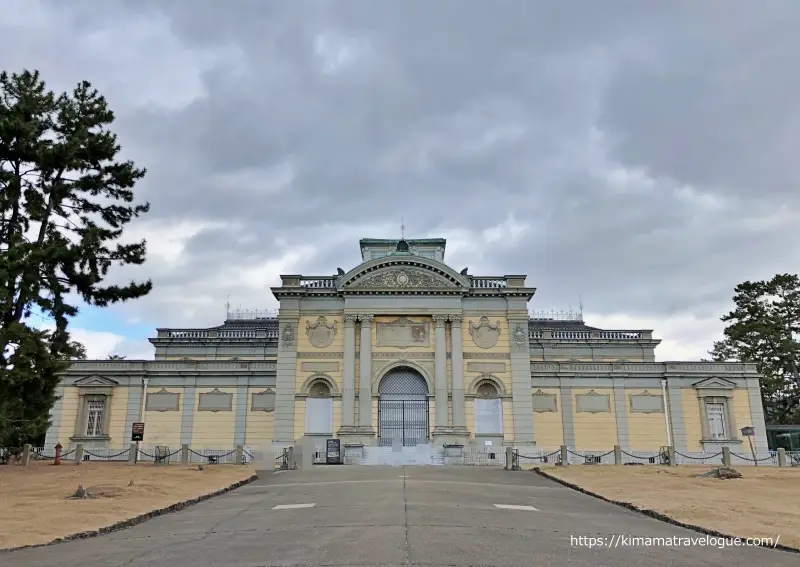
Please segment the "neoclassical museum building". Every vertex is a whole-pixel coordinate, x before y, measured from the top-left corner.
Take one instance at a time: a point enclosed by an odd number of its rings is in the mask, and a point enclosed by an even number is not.
[[[75,362],[62,378],[46,444],[104,449],[129,447],[132,423],[145,419],[144,447],[230,448],[238,445],[286,447],[301,443],[323,450],[326,439],[339,438],[345,446],[410,450],[418,446],[460,445],[474,449],[505,447],[553,449],[564,445],[580,450],[607,450],[617,444],[627,451],[657,451],[670,444],[680,451],[744,450],[740,428],[754,425],[756,447],[767,450],[758,376],[754,364],[654,361],[659,340],[648,330],[606,330],[586,325],[581,315],[532,316],[529,307],[536,290],[526,284],[526,275],[478,276],[445,264],[445,239],[361,239],[361,262],[352,269],[327,276],[282,275],[281,285],[270,290],[281,306],[276,314],[232,311],[222,325],[201,329],[156,329],[154,360],[91,360]]]

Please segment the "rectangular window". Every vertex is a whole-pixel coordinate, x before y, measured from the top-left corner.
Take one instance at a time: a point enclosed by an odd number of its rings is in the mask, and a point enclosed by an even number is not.
[[[103,435],[104,414],[105,408],[105,402],[102,400],[88,400],[87,417],[87,422],[86,435],[90,437]]]
[[[476,434],[503,434],[502,413],[502,399],[484,399],[476,398],[475,401]]]
[[[308,434],[331,434],[333,429],[332,409],[332,398],[306,398],[305,432]]]
[[[708,403],[706,406],[710,437],[712,439],[727,439],[725,419],[725,405],[722,403]]]

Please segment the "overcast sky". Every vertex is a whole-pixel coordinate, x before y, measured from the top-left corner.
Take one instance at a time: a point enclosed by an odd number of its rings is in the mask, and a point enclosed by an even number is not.
[[[477,275],[528,274],[527,284],[538,289],[531,308],[575,308],[582,295],[587,323],[608,328],[650,328],[664,341],[657,351],[660,360],[699,359],[721,335],[720,316],[729,311],[735,284],[797,270],[800,251],[798,194],[800,5],[796,0],[659,2],[619,1],[353,1],[323,2],[250,0],[71,1],[0,0],[0,69],[39,69],[51,89],[62,91],[85,79],[105,93],[118,119],[115,124],[125,155],[149,170],[136,192],[153,206],[149,215],[127,233],[149,241],[149,262],[118,277],[153,278],[151,296],[111,310],[86,309],[75,322],[75,336],[86,343],[91,357],[113,353],[152,358],[147,338],[158,327],[210,326],[223,321],[227,296],[236,307],[276,307],[269,289],[283,272],[327,276],[360,262],[358,238],[398,238],[403,217],[408,238],[447,237],[447,264]]]

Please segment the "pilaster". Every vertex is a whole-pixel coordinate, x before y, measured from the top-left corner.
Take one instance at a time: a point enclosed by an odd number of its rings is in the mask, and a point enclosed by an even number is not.
[[[299,310],[297,306],[297,300],[282,300],[279,316],[278,358],[276,366],[276,380],[273,442],[279,447],[285,447],[294,445],[295,438],[294,425],[294,415],[297,373],[297,341],[299,317]],[[295,304],[288,307],[285,303]]]
[[[686,431],[685,426],[683,400],[681,389],[668,387],[667,391],[669,418],[671,428],[672,442],[676,451],[683,452],[687,451]]]
[[[765,423],[759,378],[748,378],[746,382],[751,416],[751,423],[746,425],[754,426],[755,434],[754,442],[757,455],[768,453],[768,441],[766,436]]]
[[[237,377],[236,404],[236,409],[234,427],[234,445],[244,445],[246,436],[246,424],[248,393],[248,377]]]
[[[509,318],[509,333],[512,406],[513,404],[514,440],[515,445],[535,445],[533,401],[532,393],[528,318]]]
[[[446,428],[448,425],[448,396],[446,370],[446,348],[445,325],[447,319],[447,315],[433,315],[433,319],[435,323],[435,394],[435,428]]]
[[[342,427],[353,427],[355,418],[355,325],[358,316],[354,314],[344,314],[344,350],[343,373],[342,404],[342,412],[341,423]]]
[[[627,416],[627,405],[625,396],[624,379],[616,378],[613,385],[613,394],[617,435],[617,444],[623,449],[630,450]]]
[[[462,320],[462,315],[450,315],[451,327],[451,355],[452,377],[452,386],[453,424],[454,428],[466,428],[465,413],[465,394],[463,374],[463,357],[462,330],[461,326]]]
[[[371,330],[373,315],[368,315],[360,314],[359,318],[361,322],[360,339],[360,369],[359,392],[359,417],[358,424],[360,428],[365,428],[374,433],[372,429],[372,349]]]
[[[56,389],[55,393],[57,397],[56,401],[50,410],[49,415],[50,425],[47,430],[45,440],[45,448],[49,449],[59,443],[59,435],[62,412],[62,403],[64,392],[64,385],[59,385]]]
[[[181,425],[180,442],[183,445],[192,445],[194,415],[196,400],[196,377],[192,376],[186,378],[185,386],[183,390],[182,399]]]
[[[131,378],[128,384],[128,391],[126,417],[124,438],[122,446],[130,442],[132,435],[132,424],[139,421],[141,416],[142,406],[144,402],[142,399],[142,379],[137,376]],[[144,434],[147,435],[147,429]]]
[[[563,381],[560,390],[560,394],[562,421],[563,441],[564,445],[568,447],[575,448],[574,413],[572,393],[572,387],[568,386],[564,386]]]

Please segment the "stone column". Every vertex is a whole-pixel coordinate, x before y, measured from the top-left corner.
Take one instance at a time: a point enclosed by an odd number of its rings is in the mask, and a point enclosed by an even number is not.
[[[372,429],[372,382],[371,361],[372,357],[371,346],[371,328],[373,315],[360,315],[359,318],[361,322],[360,341],[360,369],[359,392],[359,415],[358,424],[360,428],[367,428]]]
[[[433,319],[435,323],[435,428],[446,428],[448,425],[448,396],[446,370],[446,350],[445,323],[447,319],[447,315],[433,315]]]
[[[466,428],[465,421],[465,398],[463,369],[462,328],[461,330],[462,315],[450,315],[451,327],[451,344],[452,382],[453,428]]]
[[[353,314],[344,314],[344,350],[343,373],[342,412],[342,416],[341,423],[342,427],[354,427],[355,391],[355,323],[357,316]]]

